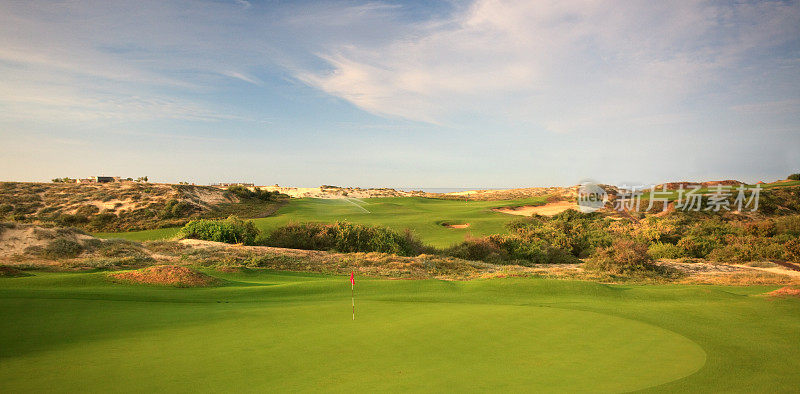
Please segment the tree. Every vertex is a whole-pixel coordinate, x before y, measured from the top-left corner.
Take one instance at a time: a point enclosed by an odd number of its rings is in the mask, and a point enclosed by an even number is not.
[[[800,180],[800,173],[796,173],[788,176],[788,179],[791,180]]]

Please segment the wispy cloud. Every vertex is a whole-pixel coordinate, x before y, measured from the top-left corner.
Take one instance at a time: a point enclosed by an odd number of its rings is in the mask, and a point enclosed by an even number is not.
[[[298,77],[308,83],[374,114],[437,123],[456,123],[465,113],[525,122],[561,132],[636,118],[663,116],[675,112],[692,95],[727,82],[746,66],[747,55],[754,51],[767,51],[798,38],[800,31],[800,8],[795,3],[775,2],[722,4],[679,1],[666,2],[512,1],[478,0],[470,7],[445,19],[409,25],[404,35],[392,41],[375,45],[346,42],[319,54],[331,68],[327,71],[299,72]]]

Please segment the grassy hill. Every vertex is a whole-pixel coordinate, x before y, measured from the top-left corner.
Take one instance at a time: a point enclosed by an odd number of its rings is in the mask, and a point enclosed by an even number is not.
[[[659,286],[606,285],[587,282],[517,279],[474,280],[465,282],[356,279],[356,319],[351,318],[349,282],[346,277],[257,270],[237,273],[206,272],[222,281],[219,287],[182,289],[111,283],[104,273],[36,273],[30,277],[0,278],[0,306],[5,318],[0,321],[0,381],[8,392],[163,391],[314,391],[323,386],[329,391],[455,391],[614,392],[644,390],[651,392],[704,391],[755,391],[790,392],[800,385],[796,344],[800,341],[800,300],[759,296],[775,287]],[[59,370],[57,374],[30,372]]]

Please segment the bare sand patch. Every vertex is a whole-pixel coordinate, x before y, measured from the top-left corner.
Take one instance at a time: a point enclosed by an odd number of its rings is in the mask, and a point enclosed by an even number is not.
[[[442,226],[449,228],[456,229],[464,229],[470,227],[470,224],[468,223],[452,224],[446,223],[442,223]]]
[[[118,281],[143,284],[150,284],[171,286],[178,287],[205,287],[214,285],[219,281],[215,278],[194,270],[187,267],[175,265],[161,265],[148,267],[140,270],[123,272],[109,275],[110,278]]]
[[[559,201],[557,202],[549,203],[544,205],[536,206],[506,207],[497,208],[491,209],[494,211],[513,215],[526,216],[532,216],[536,214],[546,216],[552,216],[570,209],[578,210],[578,206],[576,203],[569,201]]]
[[[77,241],[83,241],[94,238],[90,235],[82,234],[69,229],[58,228],[54,229],[46,228],[29,224],[7,224],[0,232],[0,258],[6,258],[11,256],[24,254],[27,248],[37,246],[42,248],[56,238],[62,238]]]

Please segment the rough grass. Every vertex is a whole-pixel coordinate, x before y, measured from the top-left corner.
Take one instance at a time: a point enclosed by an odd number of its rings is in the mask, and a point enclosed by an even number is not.
[[[184,266],[172,265],[157,265],[134,271],[127,271],[113,274],[109,274],[109,278],[118,282],[170,286],[177,287],[205,287],[212,286],[218,283],[218,279]]]
[[[796,286],[786,286],[768,293],[769,296],[778,297],[800,297],[800,287]]]

